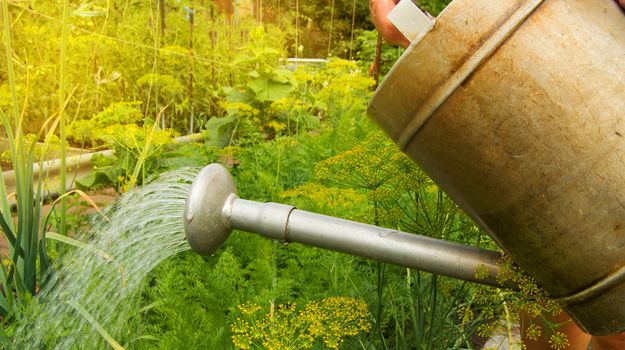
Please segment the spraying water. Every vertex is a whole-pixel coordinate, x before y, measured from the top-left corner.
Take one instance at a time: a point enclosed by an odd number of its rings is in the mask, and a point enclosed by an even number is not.
[[[120,348],[115,339],[137,339],[127,324],[129,319],[136,310],[140,287],[145,276],[163,260],[179,252],[189,249],[184,237],[183,212],[190,185],[196,174],[196,170],[185,169],[164,174],[145,186],[124,195],[104,211],[105,217],[96,218],[92,229],[82,235],[81,240],[89,243],[83,248],[76,248],[68,254],[54,273],[50,274],[49,281],[25,315],[17,329],[14,344],[16,349],[79,349]]]

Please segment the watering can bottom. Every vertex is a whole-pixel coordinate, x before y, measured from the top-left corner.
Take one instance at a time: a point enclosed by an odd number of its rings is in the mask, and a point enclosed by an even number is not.
[[[557,299],[576,322],[583,329],[588,333],[598,336],[602,336],[625,332],[625,283],[622,282],[625,277],[625,268],[622,268],[602,281],[596,284],[592,287],[570,297]]]

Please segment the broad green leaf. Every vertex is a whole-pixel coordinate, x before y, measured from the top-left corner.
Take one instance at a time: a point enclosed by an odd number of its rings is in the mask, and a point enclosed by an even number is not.
[[[114,183],[111,179],[111,175],[106,171],[102,171],[94,170],[84,177],[80,179],[75,181],[76,187],[79,189],[84,191],[101,185],[111,185]]]
[[[208,120],[205,126],[207,143],[217,147],[224,147],[230,144],[231,138],[238,120],[237,116],[233,115],[222,117],[214,117]]]
[[[229,102],[236,102],[248,104],[252,103],[254,101],[255,97],[254,95],[247,92],[243,92],[237,89],[231,89],[226,95],[226,100]]]
[[[284,98],[288,97],[294,88],[292,84],[286,83],[282,83],[271,80],[265,79],[257,79],[248,83],[247,87],[255,93],[255,96],[258,101],[265,102],[269,101],[272,102]]]
[[[77,9],[73,12],[72,13],[73,16],[84,17],[98,17],[105,16],[107,12],[100,9],[97,9],[91,2],[89,3],[83,4]]]
[[[260,76],[260,75],[257,70],[253,70],[249,72],[246,75],[250,78],[256,79],[261,77]]]

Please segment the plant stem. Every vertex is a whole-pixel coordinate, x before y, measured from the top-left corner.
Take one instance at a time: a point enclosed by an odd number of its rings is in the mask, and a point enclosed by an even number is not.
[[[58,93],[59,101],[59,115],[60,151],[60,174],[59,176],[60,182],[59,192],[62,196],[66,191],[66,133],[65,126],[66,122],[65,113],[65,92],[67,69],[66,59],[67,55],[68,37],[68,28],[67,21],[69,5],[69,0],[63,0],[63,6],[62,29],[62,38],[60,50],[59,65],[59,89]],[[66,219],[65,215],[67,207],[67,203],[65,198],[62,198],[60,204],[60,234],[66,234]]]
[[[381,62],[382,42],[382,37],[380,33],[378,33],[377,37],[375,55],[374,64],[373,75],[375,82],[374,89],[378,89],[377,88],[379,84],[379,79]]]
[[[384,281],[385,264],[381,263],[382,262],[377,262],[377,301],[378,305],[377,312],[376,328],[376,332],[379,336],[382,343],[384,349],[389,349],[384,338],[383,332],[381,327],[382,319],[382,310],[383,312],[382,304]]]
[[[2,12],[4,37],[4,41],[6,53],[7,63],[7,71],[9,80],[9,84],[11,88],[13,110],[14,118],[14,122],[18,123],[20,113],[19,112],[19,108],[16,89],[16,85],[14,71],[13,67],[12,50],[11,36],[9,15],[8,10],[8,0],[3,0],[2,5]]]
[[[327,53],[327,57],[330,57],[331,55],[332,34],[333,24],[334,14],[335,4],[335,0],[332,0],[331,7],[330,21],[330,25],[328,41]]]
[[[436,334],[433,329],[434,323],[434,319],[436,315],[437,309],[436,311],[437,297],[438,294],[437,289],[437,275],[432,273],[431,277],[430,294],[430,298],[429,303],[431,304],[430,311],[431,312],[430,317],[428,328],[428,339],[427,348],[428,350],[433,349],[433,339]]]
[[[513,343],[512,328],[512,324],[510,312],[507,303],[504,298],[503,303],[503,305],[506,323],[506,331],[508,339],[508,344],[512,347]]]
[[[410,308],[411,318],[413,329],[415,336],[415,338],[419,331],[419,329],[417,317],[416,307],[414,299],[411,295],[411,279],[412,279],[409,268],[407,268],[406,271],[406,287],[408,292],[410,304]]]

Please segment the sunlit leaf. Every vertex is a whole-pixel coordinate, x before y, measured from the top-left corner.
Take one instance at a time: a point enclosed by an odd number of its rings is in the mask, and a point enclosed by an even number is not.
[[[79,8],[72,12],[73,17],[74,16],[83,17],[97,17],[106,16],[106,12],[103,10],[98,9],[92,4],[94,3],[85,3],[87,4],[82,4]]]

